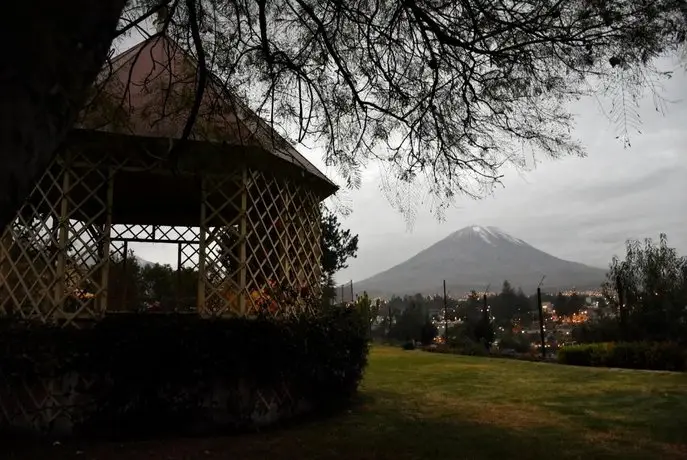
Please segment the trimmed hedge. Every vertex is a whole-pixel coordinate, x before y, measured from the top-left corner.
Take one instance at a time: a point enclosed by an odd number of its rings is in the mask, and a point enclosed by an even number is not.
[[[109,316],[89,328],[80,329],[30,325],[13,322],[0,325],[0,379],[8,389],[75,374],[86,377],[97,383],[77,390],[94,402],[73,429],[74,434],[131,436],[197,432],[199,413],[206,409],[206,397],[219,387],[226,402],[220,410],[225,412],[226,425],[236,428],[253,428],[256,410],[276,403],[279,413],[294,414],[305,401],[310,409],[327,410],[346,405],[356,391],[366,365],[369,346],[364,318],[353,309],[334,308],[324,312],[277,320],[267,318],[249,319],[203,319],[194,315],[155,315],[137,314]]]
[[[540,354],[535,352],[525,353],[505,353],[497,349],[493,349],[488,351],[482,346],[477,347],[478,343],[476,346],[470,349],[450,347],[443,345],[434,345],[423,347],[422,350],[428,352],[447,354],[474,356],[519,360],[533,362],[550,362],[553,360],[548,353],[547,358],[543,359]]]
[[[558,363],[565,364],[583,366],[614,367],[620,368],[677,371],[687,371],[687,350],[672,342],[610,342],[606,343],[585,344],[563,347],[558,350]]]

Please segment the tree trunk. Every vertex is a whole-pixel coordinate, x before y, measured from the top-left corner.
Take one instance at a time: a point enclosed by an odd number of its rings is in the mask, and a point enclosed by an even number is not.
[[[105,61],[118,24],[119,17],[127,0],[20,0],[9,3],[0,17],[0,27],[6,46],[3,50],[4,57],[0,62],[0,233],[4,230],[51,160],[57,148],[71,127],[92,84]]]

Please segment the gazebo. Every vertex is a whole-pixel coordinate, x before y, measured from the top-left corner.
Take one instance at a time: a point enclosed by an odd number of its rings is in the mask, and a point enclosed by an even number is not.
[[[224,86],[218,77],[211,74],[200,105],[194,108],[198,72],[195,60],[165,35],[156,35],[114,58],[99,78],[92,96],[79,121],[21,209],[0,238],[0,315],[14,314],[26,319],[76,326],[110,313],[128,309],[125,291],[118,287],[116,273],[126,272],[129,242],[169,243],[177,253],[177,270],[187,267],[198,275],[191,306],[202,316],[255,316],[264,305],[260,300],[271,286],[286,286],[303,296],[318,294],[320,282],[320,202],[336,191],[336,186]],[[188,117],[197,108],[197,119],[186,140],[181,142]],[[285,315],[298,308],[293,305],[273,307],[271,315]]]

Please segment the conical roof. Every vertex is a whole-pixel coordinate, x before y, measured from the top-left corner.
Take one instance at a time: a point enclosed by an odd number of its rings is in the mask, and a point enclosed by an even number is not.
[[[95,130],[113,133],[157,138],[180,139],[194,102],[197,83],[197,65],[195,59],[167,36],[156,35],[118,55],[104,68],[95,85],[95,94],[82,113],[77,125],[78,129]],[[334,193],[338,187],[302,155],[292,145],[227,89],[216,75],[208,75],[207,84],[194,126],[189,136],[190,140],[233,146],[242,146],[260,149],[270,154],[276,160],[290,163],[322,183],[329,194]]]

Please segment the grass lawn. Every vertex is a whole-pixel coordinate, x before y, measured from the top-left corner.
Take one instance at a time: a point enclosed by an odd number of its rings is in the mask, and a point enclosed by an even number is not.
[[[567,459],[636,458],[687,459],[687,374],[658,372],[581,368],[549,364],[437,354],[378,347],[373,349],[358,405],[349,412],[329,419],[251,435],[203,439],[182,439],[121,444],[66,445],[12,453],[0,457],[20,459],[33,458],[117,459],[289,459],[509,459],[544,458]]]

